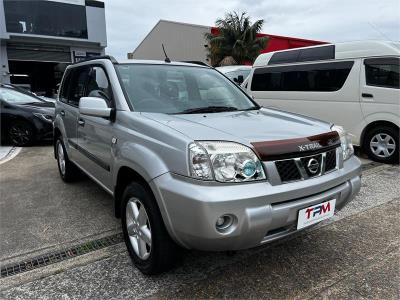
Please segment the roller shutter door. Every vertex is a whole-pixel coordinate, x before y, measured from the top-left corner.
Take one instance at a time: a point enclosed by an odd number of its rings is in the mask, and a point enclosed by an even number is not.
[[[9,60],[20,61],[31,61],[50,62],[67,63],[71,63],[71,56],[69,47],[48,46],[40,45],[27,45],[11,44],[11,43],[7,45],[7,54]]]

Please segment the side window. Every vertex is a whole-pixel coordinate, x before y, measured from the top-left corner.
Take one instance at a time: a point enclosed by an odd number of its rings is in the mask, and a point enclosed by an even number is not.
[[[354,63],[353,61],[348,61],[344,62],[338,62],[300,65],[277,67],[258,68],[254,72],[251,88],[252,91],[298,91],[331,92],[340,90],[343,86],[349,74]]]
[[[66,71],[59,95],[59,100],[62,102],[67,103],[68,101],[69,83],[70,83],[71,75],[72,73],[70,69],[66,70]]]
[[[69,87],[68,104],[75,105],[73,106],[78,106],[80,98],[85,96],[85,88],[88,78],[89,72],[89,68],[85,66],[83,67],[79,67],[73,70],[71,79],[69,83]]]
[[[86,96],[93,97],[98,97],[102,98],[107,101],[109,105],[111,104],[112,94],[111,87],[108,79],[104,69],[98,66],[95,66],[90,69],[89,77],[86,89]]]
[[[373,59],[366,59],[364,62],[365,66],[366,80],[366,84],[371,86],[375,86],[399,89],[399,77],[400,59],[396,58],[377,58]]]

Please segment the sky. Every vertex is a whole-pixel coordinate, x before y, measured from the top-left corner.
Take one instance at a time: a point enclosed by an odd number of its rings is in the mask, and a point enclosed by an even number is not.
[[[332,42],[336,42],[372,39],[400,41],[400,0],[394,0],[271,0],[152,0],[103,0],[105,4],[106,21],[108,45],[105,52],[120,59],[126,58],[127,52],[132,52],[160,19],[212,26],[217,18],[221,18],[229,11],[247,12],[253,20],[264,19],[265,23],[262,32],[265,33]]]

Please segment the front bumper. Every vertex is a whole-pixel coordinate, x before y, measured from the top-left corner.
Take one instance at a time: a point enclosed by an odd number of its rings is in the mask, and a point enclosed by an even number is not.
[[[154,179],[150,184],[154,192],[162,214],[167,229],[173,239],[183,247],[190,249],[217,251],[246,249],[284,237],[296,231],[297,215],[299,210],[334,198],[336,199],[336,209],[340,210],[343,206],[353,199],[360,189],[361,183],[361,165],[359,160],[354,156],[343,164],[343,168],[322,176],[307,180],[272,186],[268,181],[242,184],[225,184],[200,181],[185,177],[167,173]],[[228,233],[221,233],[216,230],[215,225],[217,218],[225,214],[231,214],[237,217],[236,228]]]

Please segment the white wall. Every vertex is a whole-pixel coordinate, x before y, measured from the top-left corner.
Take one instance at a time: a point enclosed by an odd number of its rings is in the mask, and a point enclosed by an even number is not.
[[[210,27],[186,24],[160,20],[152,30],[133,52],[133,59],[148,59],[163,60],[165,57],[162,50],[162,43],[165,46],[167,54],[171,60],[180,61],[201,61],[207,63],[206,58],[207,53],[204,45],[207,43],[204,37],[205,32],[210,32],[211,28]]]
[[[86,6],[87,25],[88,35],[88,40],[91,42],[99,42],[101,47],[106,47],[107,45],[106,27],[105,16],[105,9],[103,8],[94,7]]]

